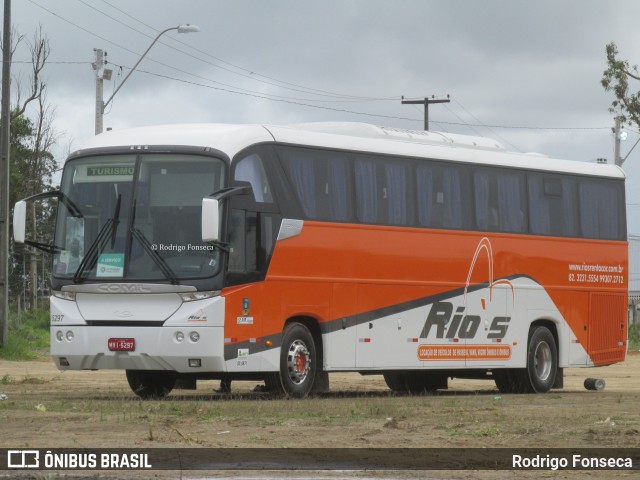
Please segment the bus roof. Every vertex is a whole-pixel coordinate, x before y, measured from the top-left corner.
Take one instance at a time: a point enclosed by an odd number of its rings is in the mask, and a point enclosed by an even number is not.
[[[624,178],[624,173],[618,166],[588,162],[554,159],[538,154],[509,152],[500,143],[488,138],[445,133],[408,130],[349,122],[319,122],[295,124],[286,126],[239,124],[184,124],[149,126],[107,132],[94,137],[73,155],[85,153],[87,149],[104,149],[115,147],[143,148],[147,146],[194,146],[219,150],[231,157],[250,145],[270,142],[405,156],[448,160],[491,165],[617,178]]]

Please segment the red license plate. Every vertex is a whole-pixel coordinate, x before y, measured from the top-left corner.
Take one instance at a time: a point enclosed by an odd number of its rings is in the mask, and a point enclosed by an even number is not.
[[[111,351],[135,351],[135,338],[109,338],[108,341],[108,349]]]

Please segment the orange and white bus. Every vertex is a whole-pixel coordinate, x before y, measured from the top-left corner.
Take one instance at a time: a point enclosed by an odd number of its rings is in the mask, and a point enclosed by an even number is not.
[[[551,159],[540,155],[511,153],[489,139],[343,123],[320,123],[289,126],[231,125],[179,125],[138,128],[101,134],[67,158],[59,190],[39,195],[59,198],[54,245],[51,308],[51,356],[60,370],[124,369],[133,391],[143,398],[166,395],[173,388],[194,388],[198,379],[263,379],[270,390],[298,397],[328,389],[330,371],[383,375],[390,389],[413,392],[446,388],[449,378],[487,378],[503,392],[543,392],[563,386],[563,368],[607,365],[624,360],[627,347],[627,251],[624,175],[617,166]],[[16,203],[14,222],[15,241],[25,241],[25,201]]]

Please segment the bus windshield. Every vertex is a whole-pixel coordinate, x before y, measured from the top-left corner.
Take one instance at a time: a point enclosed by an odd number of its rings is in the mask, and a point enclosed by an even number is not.
[[[103,280],[168,281],[174,284],[186,279],[211,277],[219,271],[220,251],[214,246],[204,244],[201,239],[201,200],[224,186],[224,163],[219,159],[203,156],[171,154],[127,154],[88,157],[70,160],[65,167],[60,190],[78,207],[80,214],[74,215],[64,208],[58,209],[55,242],[63,250],[53,256],[53,276],[73,279],[74,283],[81,283],[86,280]]]

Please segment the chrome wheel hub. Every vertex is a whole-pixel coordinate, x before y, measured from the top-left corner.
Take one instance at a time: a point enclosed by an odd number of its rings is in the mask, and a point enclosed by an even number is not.
[[[290,345],[287,356],[287,364],[289,377],[294,384],[300,384],[304,382],[308,375],[311,365],[311,358],[310,353],[305,344],[305,343],[300,340],[296,340]]]

